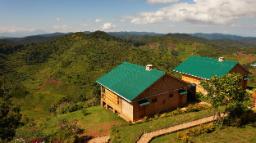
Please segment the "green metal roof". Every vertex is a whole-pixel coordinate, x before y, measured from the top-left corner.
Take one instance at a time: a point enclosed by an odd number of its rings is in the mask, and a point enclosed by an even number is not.
[[[205,79],[209,79],[214,76],[218,76],[219,77],[223,76],[231,71],[238,63],[238,62],[230,60],[225,60],[221,62],[218,61],[218,59],[206,57],[195,56],[191,56],[174,69],[174,71],[181,73]]]
[[[122,97],[128,101],[132,101],[134,99],[139,95],[145,90],[158,80],[165,75],[165,72],[155,69],[153,69],[150,71],[145,70],[145,68],[146,67],[133,64],[126,62],[124,62],[113,69],[108,73],[99,78],[96,82],[107,88]]]

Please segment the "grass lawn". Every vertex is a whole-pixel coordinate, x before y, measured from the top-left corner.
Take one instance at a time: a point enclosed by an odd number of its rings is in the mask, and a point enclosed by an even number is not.
[[[77,93],[78,87],[65,83],[60,80],[49,80],[46,75],[50,72],[47,70],[42,70],[38,73],[35,73],[36,75],[34,79],[30,79],[22,81],[22,82],[29,92],[29,94],[25,96],[19,97],[14,98],[13,101],[16,105],[20,106],[23,117],[23,122],[26,124],[17,130],[17,137],[22,137],[30,139],[36,137],[43,137],[53,135],[60,129],[60,126],[63,121],[76,122],[78,126],[84,130],[84,135],[91,136],[100,136],[109,134],[112,126],[117,125],[124,124],[128,124],[124,120],[120,118],[115,114],[99,106],[95,106],[80,110],[75,112],[63,114],[55,114],[49,112],[49,107],[58,101],[63,97],[71,96],[72,97],[81,95],[79,91]],[[21,68],[22,72],[26,72],[28,70],[27,67]]]
[[[54,130],[58,124],[61,120],[73,121],[76,120],[78,124],[81,128],[85,129],[85,133],[86,135],[95,136],[101,136],[108,135],[110,131],[110,128],[114,125],[127,124],[126,122],[115,114],[99,106],[96,106],[88,108],[85,111],[81,110],[76,112],[55,116],[57,117],[52,118],[47,122],[46,123],[44,129],[45,132],[53,132],[50,130]]]
[[[109,134],[110,130],[111,127],[115,125],[126,124],[127,124],[124,120],[120,118],[116,115],[109,111],[99,106],[93,106],[95,107],[90,107],[85,110],[82,110],[70,113],[64,114],[47,116],[47,117],[38,119],[33,121],[34,124],[30,123],[18,129],[18,131],[17,135],[19,136],[26,137],[37,136],[38,132],[36,131],[40,131],[40,134],[46,135],[50,135],[55,133],[58,129],[60,125],[61,121],[65,120],[68,121],[76,121],[79,127],[85,129],[84,134],[88,136],[100,136]]]
[[[217,130],[211,133],[204,134],[197,136],[191,138],[192,142],[197,143],[255,143],[256,141],[256,127],[253,127],[249,125],[246,126],[242,128],[234,127],[226,127],[223,129]],[[151,143],[176,143],[174,142],[180,143],[178,142],[183,143],[179,140],[177,140],[177,133],[172,133],[174,134],[171,134],[159,137],[151,141]]]
[[[209,110],[201,110],[203,111],[195,112],[185,113],[177,115],[160,117],[155,118],[151,120],[139,123],[126,125],[116,126],[112,128],[111,135],[111,139],[112,143],[122,142],[123,143],[132,143],[136,142],[141,135],[145,132],[148,132],[167,127],[185,122],[194,120],[202,118],[208,116],[212,115],[212,112]]]

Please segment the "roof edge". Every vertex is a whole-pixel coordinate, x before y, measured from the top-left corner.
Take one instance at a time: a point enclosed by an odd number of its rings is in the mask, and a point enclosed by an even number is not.
[[[179,71],[174,69],[173,71],[178,73],[187,75],[198,78],[206,80],[209,80],[209,78],[206,78],[194,75],[188,73],[182,72]]]

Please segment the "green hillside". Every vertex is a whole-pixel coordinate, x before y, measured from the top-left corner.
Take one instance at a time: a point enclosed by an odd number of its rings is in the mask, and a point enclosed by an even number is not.
[[[16,43],[13,41],[0,40],[0,74],[1,78],[10,81],[8,84],[13,89],[14,103],[20,106],[22,112],[25,125],[18,130],[17,137],[26,137],[30,139],[36,137],[57,136],[58,131],[57,128],[59,124],[55,121],[62,116],[68,117],[75,115],[74,119],[83,120],[84,113],[88,108],[89,112],[94,111],[94,106],[99,104],[99,88],[95,82],[97,78],[113,68],[115,66],[125,61],[142,65],[152,64],[157,68],[165,71],[171,73],[171,70],[183,60],[192,55],[199,55],[213,57],[225,56],[226,58],[239,60],[242,64],[249,68],[252,74],[256,78],[256,69],[252,69],[249,65],[256,61],[256,47],[252,48],[241,44],[238,45],[229,41],[227,45],[202,39],[183,34],[151,35],[149,36],[145,35],[129,36],[122,38],[111,36],[103,32],[99,31],[87,34],[83,33],[73,33],[60,36],[45,41],[35,42]],[[117,124],[124,124],[124,122],[114,117],[109,117],[115,119]],[[255,78],[252,78],[250,85],[255,87],[256,83]],[[87,125],[80,125],[83,129]],[[107,122],[109,119],[103,120]]]

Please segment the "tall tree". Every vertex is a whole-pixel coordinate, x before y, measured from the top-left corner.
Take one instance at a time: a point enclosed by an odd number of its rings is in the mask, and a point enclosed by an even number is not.
[[[211,103],[214,110],[215,115],[218,119],[218,121],[222,124],[224,118],[222,117],[221,116],[221,107],[224,107],[224,112],[228,112],[234,109],[238,108],[242,108],[244,107],[246,102],[249,98],[244,89],[242,89],[241,83],[243,79],[241,75],[237,74],[228,74],[222,77],[213,77],[208,81],[202,82],[201,84],[207,92],[207,97]]]
[[[21,123],[21,118],[22,116],[20,112],[20,109],[12,104],[11,99],[11,88],[7,88],[9,87],[4,83],[6,83],[4,79],[1,78],[0,83],[0,142],[6,142],[12,140],[12,139],[15,135],[16,130]]]

